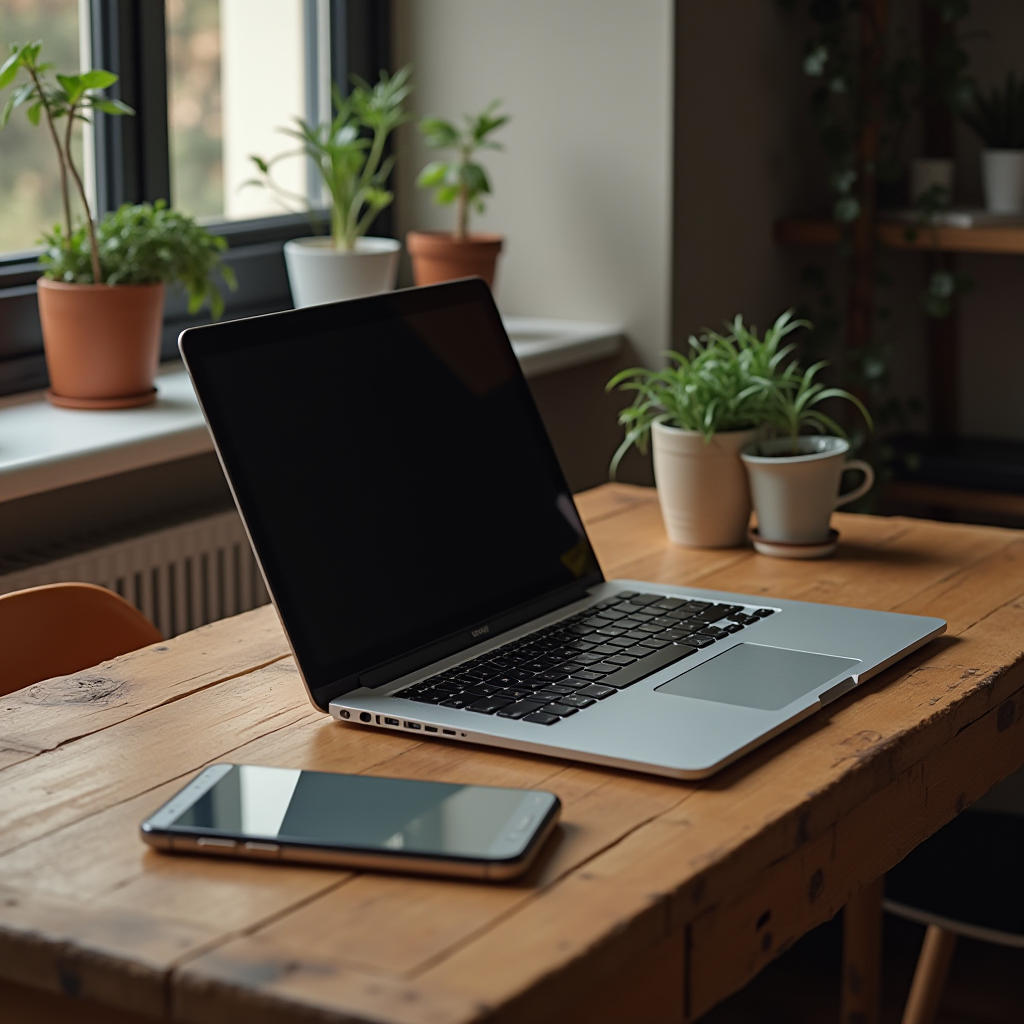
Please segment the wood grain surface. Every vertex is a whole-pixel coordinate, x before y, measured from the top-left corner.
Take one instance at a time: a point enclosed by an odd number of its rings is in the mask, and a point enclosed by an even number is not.
[[[837,514],[840,551],[827,562],[792,562],[764,558],[747,549],[696,551],[668,544],[653,490],[609,484],[577,498],[606,575],[937,616],[949,620],[949,633],[704,783],[690,783],[341,725],[310,707],[272,608],[258,609],[69,677],[49,680],[0,700],[0,989],[6,1020],[159,1018],[193,1022],[390,1021],[405,1023],[691,1021],[740,986],[811,927],[829,918],[920,842],[1024,762],[1024,537],[1011,530]],[[137,838],[138,823],[202,767],[218,760],[554,790],[565,805],[560,837],[524,881],[500,885],[167,856],[151,851]]]

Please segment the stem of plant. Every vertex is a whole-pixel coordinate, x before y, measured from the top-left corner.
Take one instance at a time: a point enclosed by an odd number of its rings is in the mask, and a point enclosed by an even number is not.
[[[67,163],[74,179],[85,214],[86,221],[90,242],[90,253],[94,282],[99,285],[103,282],[94,222],[89,207],[83,183],[71,157],[71,135],[74,123],[74,117],[76,105],[72,104],[68,117],[68,123],[65,140],[65,148]]]
[[[464,183],[460,187],[457,198],[457,204],[456,227],[454,235],[455,240],[463,242],[466,238],[468,226],[468,188]]]
[[[58,165],[60,180],[62,202],[65,225],[65,236],[63,242],[63,248],[69,251],[71,244],[71,235],[72,229],[71,222],[70,205],[65,158],[54,123],[49,103],[35,69],[29,65],[27,70],[34,83],[43,106],[50,134],[58,154]]]

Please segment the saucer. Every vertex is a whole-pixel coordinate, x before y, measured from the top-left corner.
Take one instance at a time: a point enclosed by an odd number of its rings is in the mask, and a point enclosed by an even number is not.
[[[814,559],[828,557],[834,553],[837,546],[839,535],[838,531],[831,529],[827,541],[812,543],[795,543],[766,541],[761,539],[756,528],[750,528],[749,537],[756,551],[764,555],[781,558],[800,559]]]

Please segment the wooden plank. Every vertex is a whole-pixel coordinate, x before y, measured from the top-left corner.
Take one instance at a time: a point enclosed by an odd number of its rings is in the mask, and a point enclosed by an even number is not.
[[[933,485],[924,483],[897,480],[887,483],[886,497],[892,501],[934,508],[938,507],[971,512],[981,512],[1000,515],[1024,517],[1024,495],[1018,494]]]
[[[655,488],[617,483],[603,486],[574,495],[574,500],[581,517],[589,530],[591,525],[604,519],[634,511],[638,505],[643,505],[658,502]]]
[[[73,675],[50,679],[1,697],[0,768],[98,731],[228,679],[287,657],[289,650],[274,609],[265,607],[215,623]]]
[[[0,979],[0,1004],[3,1008],[3,1019],[6,1024],[67,1024],[72,1021],[76,1024],[152,1024],[154,1017],[121,1010],[93,1001],[50,992]]]
[[[4,799],[0,809],[0,853],[41,835],[184,775],[212,760],[226,759],[246,741],[299,722],[323,717],[301,698],[301,685],[293,662],[289,659],[250,674],[208,687],[52,750],[3,770]]]
[[[843,817],[824,834],[801,845],[739,891],[730,893],[695,919],[691,927],[692,976],[691,1013],[699,1015],[747,981],[808,929],[831,917],[869,882],[894,866],[920,842],[985,793],[994,777],[1004,777],[1024,763],[1024,686],[1009,698]],[[874,827],[881,820],[891,824],[884,832]]]
[[[1024,226],[983,226],[968,228],[945,227],[919,228],[911,239],[907,237],[907,224],[885,222],[876,224],[876,235],[883,244],[891,248],[904,249],[1006,254],[1024,254]],[[789,218],[776,223],[775,238],[781,243],[832,246],[839,244],[842,227],[831,220],[813,218]]]

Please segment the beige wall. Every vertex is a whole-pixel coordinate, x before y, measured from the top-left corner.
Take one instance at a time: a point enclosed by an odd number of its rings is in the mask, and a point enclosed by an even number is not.
[[[603,396],[603,383],[617,367],[640,361],[655,362],[669,341],[671,212],[672,27],[673,5],[670,0],[397,0],[394,6],[396,64],[413,63],[417,88],[412,104],[415,111],[456,119],[500,97],[513,120],[499,135],[507,150],[485,155],[494,190],[486,213],[473,221],[477,230],[501,232],[507,239],[498,274],[495,297],[504,313],[622,323],[635,350],[594,370],[565,371],[536,384],[534,391],[574,488],[600,483],[620,434],[613,419],[621,400]],[[396,204],[398,228],[448,229],[453,210],[433,206],[429,194],[413,187],[414,176],[430,157],[412,124],[400,130],[395,144],[401,157]],[[630,463],[624,475],[644,474],[642,465]]]

